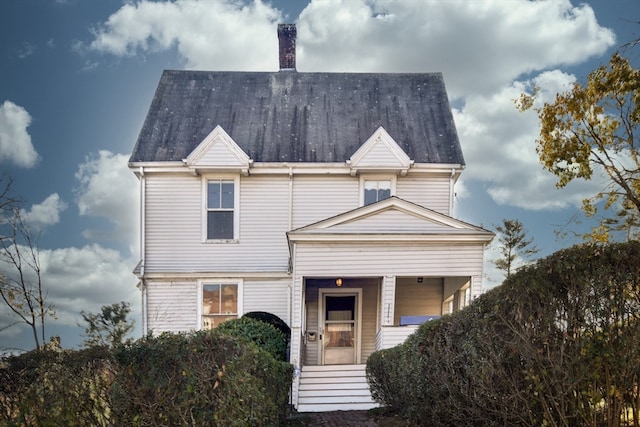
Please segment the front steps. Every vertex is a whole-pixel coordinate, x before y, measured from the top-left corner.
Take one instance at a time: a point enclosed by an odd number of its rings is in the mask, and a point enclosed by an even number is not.
[[[380,406],[372,400],[366,377],[365,365],[328,365],[324,366],[304,366],[299,377],[298,400],[297,412],[318,412],[348,410],[366,410]]]

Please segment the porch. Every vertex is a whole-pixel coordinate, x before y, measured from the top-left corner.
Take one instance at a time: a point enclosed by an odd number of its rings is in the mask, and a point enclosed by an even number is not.
[[[337,410],[369,409],[378,405],[371,399],[365,371],[367,357],[375,351],[395,346],[405,341],[422,323],[463,307],[470,299],[472,277],[430,277],[416,276],[402,277],[387,276],[383,277],[309,277],[301,279],[301,327],[298,331],[292,330],[292,348],[291,359],[300,369],[300,374],[294,383],[293,396],[298,411],[305,412]]]

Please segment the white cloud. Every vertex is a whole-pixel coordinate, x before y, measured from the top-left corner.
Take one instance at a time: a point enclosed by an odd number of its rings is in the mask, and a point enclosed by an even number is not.
[[[82,320],[80,312],[94,313],[99,311],[100,307],[123,301],[129,302],[132,310],[130,320],[139,319],[141,310],[140,293],[135,286],[137,281],[132,271],[136,261],[134,258],[125,258],[116,250],[105,248],[94,243],[80,248],[72,247],[38,251],[43,287],[46,297],[46,304],[54,307],[56,317],[45,319],[47,335],[55,329],[66,328],[65,333],[69,336],[63,337],[63,346],[69,346],[78,340],[77,335],[82,333],[82,329],[75,329]],[[10,325],[17,320],[4,305],[0,305],[0,353],[3,349],[12,348],[31,349],[34,345],[24,323],[20,322],[5,329],[1,328]],[[12,275],[13,269],[0,261],[0,269]],[[29,281],[34,279],[33,272],[29,271],[26,276]],[[27,248],[22,248],[22,253],[27,253]],[[136,321],[137,327],[140,328],[140,322]]]
[[[31,141],[31,137],[27,131],[27,127],[31,124],[31,117],[25,109],[6,99],[0,107],[0,161],[6,160],[13,163],[18,166],[30,168],[34,166],[38,159],[38,155],[33,146]]]
[[[131,302],[133,311],[139,313],[139,292],[135,286],[137,280],[132,272],[136,262],[135,258],[125,258],[116,250],[105,248],[97,244],[93,244],[78,248],[72,247],[41,251],[40,256],[42,272],[48,292],[48,301],[56,307],[58,322],[67,325],[75,325],[79,316],[80,311],[91,312],[97,312],[102,305],[125,301]]]
[[[453,110],[467,165],[463,180],[478,180],[484,182],[488,193],[497,204],[514,206],[530,210],[550,210],[580,205],[583,199],[603,189],[605,182],[596,176],[592,181],[577,181],[560,190],[556,188],[557,178],[549,172],[543,169],[538,156],[535,142],[539,134],[539,123],[536,112],[532,110],[522,113],[515,108],[514,100],[533,85],[538,86],[541,90],[536,101],[536,105],[551,101],[557,92],[567,90],[575,81],[575,77],[559,71],[543,72],[530,82],[516,82],[489,96],[469,96],[462,110]]]
[[[128,156],[123,154],[114,154],[105,150],[101,150],[96,157],[90,158],[84,163],[80,165],[75,177],[79,184],[76,190],[76,201],[81,215],[107,218],[116,227],[109,235],[111,239],[129,241],[133,252],[138,239],[138,212],[139,206],[138,183],[134,175],[127,167]],[[84,236],[91,239],[102,238],[106,237],[95,230],[84,230]]]
[[[455,98],[476,94],[491,94],[523,74],[556,66],[581,63],[590,57],[601,54],[615,42],[614,32],[599,26],[589,5],[572,6],[568,0],[512,1],[495,0],[477,1],[460,0],[438,1],[407,0],[400,2],[357,0],[321,0],[312,2],[300,15],[298,37],[301,48],[299,58],[300,70],[414,72],[437,71],[444,73],[450,95]]]
[[[279,12],[259,1],[248,4],[233,0],[224,0],[215,2],[196,0],[178,0],[174,2],[160,2],[144,1],[126,4],[108,18],[106,23],[93,31],[95,38],[87,47],[91,50],[106,52],[120,56],[131,55],[139,51],[154,51],[165,50],[176,47],[179,53],[186,61],[187,67],[192,69],[245,70],[262,70],[277,67],[277,43],[274,37],[276,23],[282,18]]]
[[[60,213],[66,209],[67,205],[56,192],[48,196],[42,203],[32,205],[28,212],[22,208],[21,213],[22,219],[28,224],[33,226],[39,229],[45,226],[57,224],[60,220]]]

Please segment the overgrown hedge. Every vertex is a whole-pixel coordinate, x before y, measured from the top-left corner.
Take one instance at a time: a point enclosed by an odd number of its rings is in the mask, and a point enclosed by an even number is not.
[[[254,343],[271,354],[276,360],[287,361],[287,342],[288,338],[283,332],[267,322],[244,316],[237,319],[228,320],[220,324],[216,329],[219,333],[240,338]]]
[[[478,426],[601,426],[640,425],[640,242],[606,245],[585,245],[563,250],[519,271],[501,286],[479,297],[466,309],[423,325],[403,345],[371,354],[367,363],[368,377],[374,399],[396,410],[415,423],[427,426],[471,425]]]
[[[77,351],[36,351],[3,359],[0,365],[0,424],[10,426],[111,426],[115,425],[140,426],[174,426],[181,425],[204,426],[270,426],[282,424],[287,414],[289,394],[293,370],[291,365],[274,359],[268,352],[245,340],[216,331],[204,331],[191,334],[164,334],[157,337],[148,337],[115,349],[99,348]]]

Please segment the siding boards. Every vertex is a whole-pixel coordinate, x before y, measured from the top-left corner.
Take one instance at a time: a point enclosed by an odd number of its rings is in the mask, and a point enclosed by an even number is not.
[[[343,276],[362,276],[366,277],[390,275],[409,276],[463,276],[482,275],[483,248],[482,244],[472,245],[438,245],[412,246],[397,244],[386,244],[380,243],[363,245],[357,244],[302,244],[298,243],[296,249],[296,273],[308,276],[338,275]]]
[[[289,299],[289,288],[290,280],[262,280],[246,279],[243,284],[243,312],[246,313],[254,311],[265,311],[273,314],[279,317],[290,326]]]
[[[396,185],[396,195],[401,198],[447,215],[451,215],[450,206],[450,186],[451,184],[450,175],[434,175],[430,174],[423,177],[398,177]]]
[[[148,312],[147,317],[148,325],[147,323],[148,330],[152,331],[156,334],[162,332],[185,332],[197,329],[198,320],[196,307],[198,307],[197,294],[197,284],[194,282],[147,282],[147,302]]]
[[[285,234],[288,228],[288,178],[244,178],[240,180],[239,243],[202,243],[202,236],[202,182],[200,177],[173,175],[169,176],[148,175],[146,191],[146,240],[145,269],[149,272],[248,271],[286,271],[288,264],[288,249]]]
[[[293,212],[293,229],[302,227],[356,208],[359,202],[359,178],[344,176],[298,176],[294,177],[293,192],[294,207]]]

